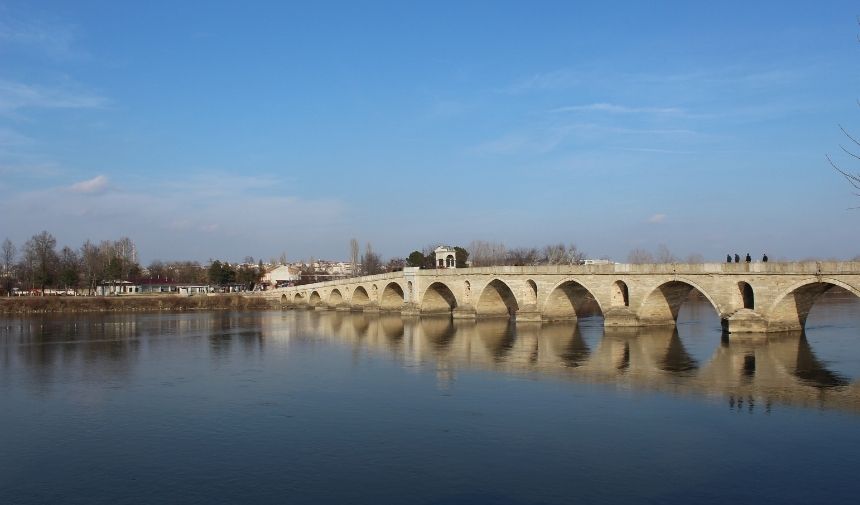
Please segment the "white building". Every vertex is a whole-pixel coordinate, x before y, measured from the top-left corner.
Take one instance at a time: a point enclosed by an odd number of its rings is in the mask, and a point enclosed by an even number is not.
[[[300,280],[301,276],[300,270],[291,266],[281,265],[265,273],[262,279],[263,283],[266,283],[271,286],[276,286],[280,284],[285,284],[294,281]]]
[[[434,250],[436,262],[435,263],[436,268],[456,268],[456,252],[455,248],[448,246],[439,246]]]

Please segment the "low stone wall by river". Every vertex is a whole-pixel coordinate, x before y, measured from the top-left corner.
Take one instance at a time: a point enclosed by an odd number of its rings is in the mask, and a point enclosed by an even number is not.
[[[0,298],[0,314],[59,313],[94,312],[159,311],[194,310],[245,310],[266,309],[278,307],[277,302],[265,298],[234,295],[196,296],[156,295],[142,295],[140,296],[82,296],[78,297],[66,296],[22,297]]]

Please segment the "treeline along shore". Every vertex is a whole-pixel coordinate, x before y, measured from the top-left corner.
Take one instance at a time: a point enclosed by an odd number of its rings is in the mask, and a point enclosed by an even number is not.
[[[144,311],[149,312],[199,310],[262,310],[280,307],[276,301],[262,297],[226,294],[203,296],[145,295],[137,296],[65,296],[19,297],[0,298],[0,314],[72,313],[95,312],[123,312]]]

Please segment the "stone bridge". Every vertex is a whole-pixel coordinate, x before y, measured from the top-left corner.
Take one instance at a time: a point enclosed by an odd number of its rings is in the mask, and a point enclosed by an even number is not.
[[[724,329],[730,333],[751,333],[793,331],[802,329],[816,297],[837,286],[860,297],[860,262],[811,262],[783,263],[762,263],[651,264],[639,265],[626,264],[430,269],[407,268],[400,272],[336,280],[268,291],[263,296],[278,298],[284,306],[372,312],[389,311],[409,315],[430,315],[449,314],[458,319],[513,317],[518,322],[573,320],[586,315],[600,314],[606,327],[675,325],[681,306],[695,290],[709,301],[721,319]]]

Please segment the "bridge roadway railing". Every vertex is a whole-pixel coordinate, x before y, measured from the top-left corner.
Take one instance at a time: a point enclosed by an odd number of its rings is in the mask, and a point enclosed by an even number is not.
[[[573,320],[588,314],[602,314],[606,326],[674,325],[680,307],[692,292],[697,292],[713,306],[727,331],[734,333],[793,331],[802,328],[816,298],[836,286],[860,297],[860,262],[776,262],[677,264],[628,264],[505,266],[452,269],[427,269],[407,268],[400,272],[333,280],[266,291],[263,296],[278,298],[286,306],[372,311],[398,311],[406,315],[449,313],[455,318],[515,317],[518,322]]]

